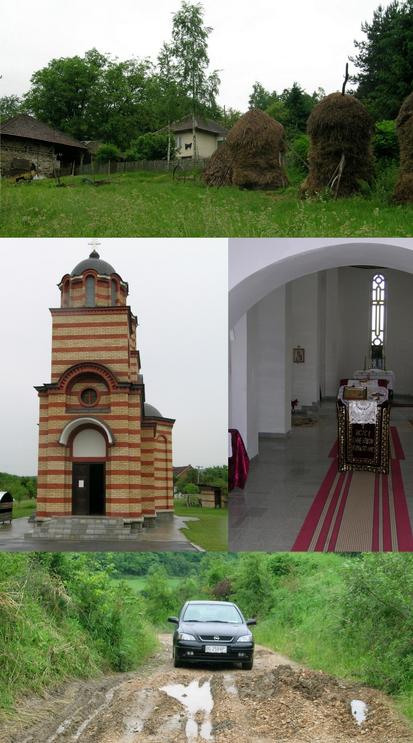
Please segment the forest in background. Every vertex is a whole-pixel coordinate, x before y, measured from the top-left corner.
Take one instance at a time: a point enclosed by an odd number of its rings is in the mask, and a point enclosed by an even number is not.
[[[0,667],[0,705],[6,714],[21,697],[28,697],[69,678],[95,676],[112,670],[123,671],[137,668],[156,646],[156,631],[166,631],[167,615],[178,613],[183,602],[189,598],[231,599],[238,603],[245,615],[257,617],[256,640],[310,667],[378,688],[393,696],[404,713],[413,720],[413,554],[326,555],[279,553],[214,554],[134,553],[65,554],[61,553],[2,554],[0,558],[0,642],[2,649],[2,663]],[[141,576],[145,584],[135,591],[129,576]]]
[[[29,113],[48,124],[80,139],[100,141],[111,147],[100,154],[102,158],[139,160],[166,158],[169,137],[166,131],[158,133],[172,122],[192,114],[207,116],[230,128],[243,113],[217,103],[220,81],[218,71],[209,69],[208,38],[214,30],[205,24],[203,4],[184,1],[173,16],[170,40],[163,42],[156,60],[136,58],[122,61],[92,48],[83,55],[51,60],[47,66],[33,73],[30,88],[24,96],[11,95],[0,98],[0,116],[2,120],[21,112]],[[352,74],[349,92],[357,95],[371,113],[376,123],[375,152],[378,157],[397,158],[398,154],[394,121],[403,100],[412,92],[413,66],[413,0],[394,0],[385,8],[379,5],[370,21],[360,20],[363,39],[354,41],[356,52],[350,59]],[[285,126],[288,140],[297,164],[306,159],[308,144],[306,137],[306,123],[311,110],[327,92],[321,88],[309,93],[298,82],[280,91],[268,90],[257,80],[249,97],[249,107],[262,109]],[[337,79],[337,89],[341,87],[341,80]]]

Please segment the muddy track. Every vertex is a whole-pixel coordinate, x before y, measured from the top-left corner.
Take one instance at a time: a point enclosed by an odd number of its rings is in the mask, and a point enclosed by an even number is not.
[[[397,714],[386,697],[376,691],[303,668],[284,657],[258,646],[253,671],[245,671],[228,667],[194,667],[174,669],[171,662],[170,637],[162,634],[160,650],[138,672],[108,676],[96,681],[75,682],[42,699],[32,700],[19,707],[19,721],[1,726],[0,743],[176,743],[202,743],[207,740],[222,743],[348,743],[360,740],[378,743],[399,743],[413,740],[413,731]],[[350,704],[353,699],[363,700],[368,706],[368,717],[360,727],[351,716]]]

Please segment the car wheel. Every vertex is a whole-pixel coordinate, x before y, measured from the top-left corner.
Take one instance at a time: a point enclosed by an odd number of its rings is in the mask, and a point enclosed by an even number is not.
[[[176,655],[176,653],[175,651],[173,658],[173,665],[175,668],[179,668],[183,666],[183,665],[182,661],[179,660]]]
[[[249,660],[251,661],[243,662],[241,665],[243,670],[251,670],[253,667],[253,660]]]

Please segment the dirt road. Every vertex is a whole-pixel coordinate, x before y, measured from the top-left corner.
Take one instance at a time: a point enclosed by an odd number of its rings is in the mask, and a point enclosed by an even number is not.
[[[253,671],[216,667],[192,667],[174,670],[171,660],[171,637],[162,634],[160,651],[136,673],[114,675],[97,681],[73,683],[44,699],[33,700],[21,709],[20,722],[0,729],[0,743],[169,743],[276,743],[348,743],[360,740],[378,743],[399,743],[413,740],[413,732],[393,709],[388,699],[376,691],[341,681],[322,673],[308,670],[265,648],[257,646]],[[351,700],[360,700],[368,706],[367,720],[359,726],[351,714]]]

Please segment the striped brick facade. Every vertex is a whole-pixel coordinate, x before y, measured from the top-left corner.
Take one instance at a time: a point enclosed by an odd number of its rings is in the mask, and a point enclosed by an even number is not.
[[[173,510],[172,429],[174,421],[163,417],[156,409],[148,405],[145,413],[145,392],[136,343],[137,319],[126,304],[129,286],[94,251],[88,260],[81,262],[70,275],[65,275],[60,282],[61,307],[51,309],[52,333],[51,383],[37,387],[40,402],[37,519],[76,515],[95,515],[122,518],[127,522],[142,522]],[[84,475],[73,476],[80,471],[86,471],[86,480]]]

